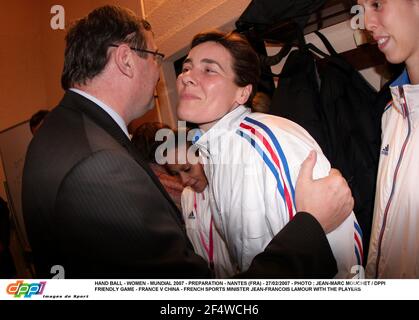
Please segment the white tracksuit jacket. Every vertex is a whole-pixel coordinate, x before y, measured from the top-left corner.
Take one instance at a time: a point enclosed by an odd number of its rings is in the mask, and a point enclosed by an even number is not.
[[[247,269],[255,255],[263,251],[274,235],[278,233],[296,213],[294,190],[300,167],[310,150],[314,149],[318,152],[317,163],[314,169],[314,179],[326,176],[330,170],[330,165],[313,138],[300,126],[286,119],[260,113],[251,113],[249,109],[243,106],[239,106],[224,117],[200,137],[196,143],[203,158],[205,171],[209,182],[211,208],[215,223],[226,241],[232,257],[243,271]],[[347,278],[355,276],[351,271],[352,267],[362,265],[362,234],[353,212],[336,230],[328,234],[328,239],[338,264],[337,278]]]
[[[391,86],[393,101],[386,108],[382,118],[382,141],[377,183],[373,224],[366,274],[369,278],[419,278],[419,148],[419,85],[410,85],[406,70]]]
[[[185,223],[187,234],[193,245],[195,252],[209,262],[211,243],[210,239],[211,213],[208,198],[208,187],[201,194],[194,191],[189,187],[185,187],[182,193],[181,204],[182,202],[182,211]],[[213,254],[214,274],[215,278],[227,278],[231,277],[238,272],[237,265],[232,263],[229,252],[223,239],[212,221],[213,226],[212,231]]]

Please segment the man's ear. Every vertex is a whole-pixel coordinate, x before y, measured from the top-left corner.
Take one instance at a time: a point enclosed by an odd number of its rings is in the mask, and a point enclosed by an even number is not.
[[[244,87],[239,88],[238,94],[236,100],[240,105],[244,105],[248,100],[252,92],[252,88],[253,88],[251,84],[249,84]]]
[[[125,75],[131,78],[134,76],[134,67],[133,54],[132,50],[128,47],[128,45],[123,44],[116,48],[115,53],[113,58],[118,69]]]

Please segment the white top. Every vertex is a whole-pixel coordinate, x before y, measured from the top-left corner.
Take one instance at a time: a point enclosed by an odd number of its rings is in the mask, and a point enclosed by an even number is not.
[[[318,153],[317,162],[314,169],[314,179],[326,176],[330,170],[330,165],[313,138],[300,126],[286,119],[260,113],[250,113],[250,109],[240,106],[219,120],[209,131],[203,134],[196,143],[204,160],[204,166],[210,189],[210,203],[214,216],[214,221],[221,234],[225,238],[232,257],[243,271],[247,270],[254,256],[263,251],[272,238],[296,215],[295,205],[295,185],[301,165],[311,150],[315,149]],[[362,236],[353,212],[337,229],[327,235],[330,244],[338,265],[338,278],[346,278],[355,276],[351,272],[353,266],[362,264]]]
[[[215,278],[228,278],[233,276],[238,271],[237,267],[232,263],[229,252],[224,241],[220,235],[213,222],[211,216],[211,211],[208,199],[208,187],[201,193],[197,193],[189,187],[185,187],[182,194],[182,211],[186,227],[187,234],[193,245],[195,252],[201,256],[210,263],[213,262]]]
[[[391,88],[393,100],[386,108],[382,118],[382,139],[381,152],[378,173],[373,223],[366,274],[367,277],[390,278],[419,278],[419,194],[418,190],[419,172],[419,85],[409,85],[406,71],[394,84]]]

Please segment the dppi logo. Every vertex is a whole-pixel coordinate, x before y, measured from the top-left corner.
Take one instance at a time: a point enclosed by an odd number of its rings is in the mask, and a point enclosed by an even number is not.
[[[46,282],[46,281],[41,282],[37,283],[25,283],[21,280],[14,283],[8,285],[7,290],[6,288],[8,294],[13,295],[15,296],[13,297],[19,298],[23,296],[25,298],[31,298],[33,294],[34,295],[42,294],[45,288]]]

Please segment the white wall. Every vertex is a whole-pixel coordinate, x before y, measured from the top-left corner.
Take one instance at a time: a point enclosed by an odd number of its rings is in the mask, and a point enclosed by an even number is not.
[[[224,25],[229,22],[235,22],[250,2],[250,0],[208,0],[204,1],[200,0],[142,0],[144,9],[143,16],[151,23],[155,36],[156,42],[160,50],[170,57],[185,47],[195,34],[204,30],[212,28],[217,28]]]

